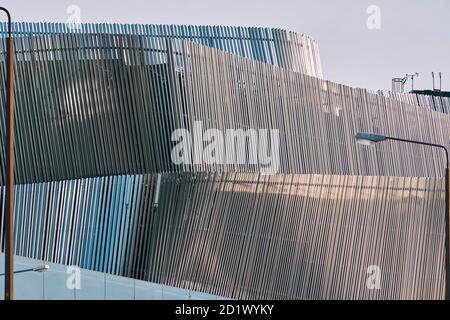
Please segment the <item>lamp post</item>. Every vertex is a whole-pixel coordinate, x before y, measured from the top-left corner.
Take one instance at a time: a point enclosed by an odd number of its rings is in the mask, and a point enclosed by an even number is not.
[[[7,15],[8,21],[7,53],[6,64],[7,75],[6,76],[6,110],[5,114],[6,130],[6,139],[5,188],[5,210],[3,215],[4,219],[5,251],[5,300],[13,300],[14,294],[14,79],[13,68],[14,64],[13,55],[14,49],[12,33],[12,27],[11,16],[8,10],[4,7],[0,7],[0,11],[4,11]]]
[[[446,158],[445,179],[445,300],[450,300],[450,251],[449,247],[450,243],[449,237],[450,231],[450,176],[449,155],[448,151],[446,147],[442,145],[423,142],[392,137],[387,136],[378,134],[358,132],[355,136],[356,142],[365,145],[370,145],[387,140],[397,141],[422,145],[441,148],[445,151]]]
[[[42,272],[40,273],[46,272],[50,269],[49,265],[42,265],[37,267],[26,269],[15,271],[14,274],[24,273],[29,272]],[[5,274],[6,273],[2,273],[0,276],[4,276]]]

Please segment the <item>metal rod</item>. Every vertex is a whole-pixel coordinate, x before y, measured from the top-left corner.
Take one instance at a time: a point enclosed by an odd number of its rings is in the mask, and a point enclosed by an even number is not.
[[[31,272],[35,270],[32,268],[29,269],[27,269],[16,271],[13,273],[16,274],[28,272]],[[3,274],[0,274],[0,276],[5,276],[5,273],[1,273]]]
[[[447,149],[446,147],[442,145],[424,142],[412,140],[397,138],[387,136],[386,139],[386,140],[390,140],[404,142],[422,145],[430,146],[440,148],[444,150],[446,155],[446,158],[447,168],[450,168],[449,158],[449,154]]]
[[[450,169],[447,165],[446,171],[445,188],[446,186],[445,193],[445,206],[446,210],[445,217],[445,300],[450,300],[450,237],[449,239],[450,233]]]
[[[432,77],[433,91],[435,90],[435,83],[434,72],[431,72]]]
[[[6,12],[8,19],[7,56],[6,66],[7,64],[6,97],[6,126],[7,130],[6,139],[6,177],[5,186],[6,190],[4,219],[5,235],[5,300],[13,300],[14,296],[14,83],[13,70],[14,62],[13,53],[14,49],[12,33],[12,26],[10,13],[6,8],[0,7],[0,10]]]

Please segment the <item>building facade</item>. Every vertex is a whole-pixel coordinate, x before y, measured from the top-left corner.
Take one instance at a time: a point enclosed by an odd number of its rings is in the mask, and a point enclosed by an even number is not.
[[[449,145],[448,97],[438,100],[420,95],[374,92],[333,83],[323,79],[317,43],[307,36],[275,29],[249,28],[159,26],[87,25],[70,32],[63,24],[15,24],[16,177],[15,227],[16,253],[20,255],[232,298],[253,299],[440,299],[444,292],[444,155],[439,151],[418,146],[389,143],[370,149],[355,145],[354,134],[359,131],[376,132],[398,137]],[[277,166],[267,175],[265,162],[248,163],[191,161],[175,164],[173,157],[175,131],[194,132],[200,123],[204,132],[210,129],[222,132],[232,129],[278,132]],[[4,114],[2,109],[0,131],[1,185],[4,180]],[[381,288],[368,288],[367,281],[375,267],[381,273]],[[5,88],[4,42],[1,51],[0,87]],[[235,153],[248,151],[243,144]]]

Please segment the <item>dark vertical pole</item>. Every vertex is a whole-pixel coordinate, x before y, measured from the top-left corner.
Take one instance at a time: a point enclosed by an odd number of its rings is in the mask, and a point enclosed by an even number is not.
[[[5,253],[5,271],[6,275],[5,280],[5,300],[13,300],[14,296],[14,93],[13,70],[14,65],[13,56],[14,45],[12,36],[10,35],[8,39],[8,66],[7,89],[7,100],[6,125],[7,129],[6,158],[6,201],[5,205],[6,213],[5,217],[6,239],[7,239]]]
[[[450,234],[450,167],[446,167],[445,190],[445,246],[445,299],[450,301],[450,246],[449,248],[450,242],[449,238]]]
[[[7,71],[6,84],[6,110],[5,114],[6,130],[6,164],[5,169],[6,173],[5,188],[6,186],[5,208],[4,217],[5,225],[5,300],[13,300],[14,296],[14,84],[13,71],[14,61],[13,57],[14,51],[12,32],[11,18],[9,12],[4,8],[0,6],[0,10],[5,12],[8,17],[7,59],[6,62]]]

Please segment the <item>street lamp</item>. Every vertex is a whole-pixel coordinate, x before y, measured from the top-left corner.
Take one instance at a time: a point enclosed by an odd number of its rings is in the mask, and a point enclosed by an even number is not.
[[[49,269],[50,268],[49,265],[45,265],[39,266],[32,268],[15,271],[14,274],[24,273],[29,272],[41,272],[39,273],[47,272]],[[2,273],[0,276],[4,276],[5,274],[6,273]]]
[[[7,68],[6,81],[6,110],[5,114],[6,130],[6,140],[5,187],[5,209],[4,214],[5,248],[5,300],[13,300],[14,294],[14,206],[14,76],[13,72],[14,60],[13,56],[14,48],[12,33],[12,27],[11,16],[8,10],[4,7],[0,7],[0,11],[4,11],[7,15],[8,21],[7,54],[6,64]]]
[[[445,299],[450,301],[450,252],[449,248],[450,242],[449,238],[450,230],[450,221],[449,223],[450,215],[450,175],[449,156],[448,151],[446,147],[442,145],[423,142],[392,137],[387,136],[379,134],[370,133],[358,132],[355,136],[357,143],[368,146],[387,140],[390,140],[423,145],[440,148],[444,150],[446,155],[446,163],[447,165],[445,169],[446,174],[445,177]]]

